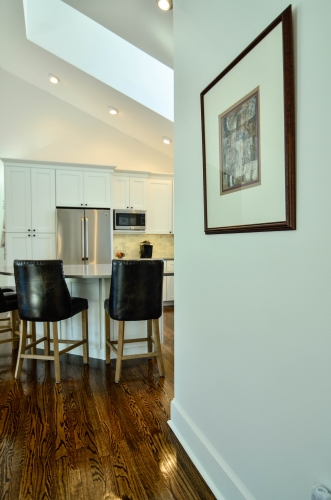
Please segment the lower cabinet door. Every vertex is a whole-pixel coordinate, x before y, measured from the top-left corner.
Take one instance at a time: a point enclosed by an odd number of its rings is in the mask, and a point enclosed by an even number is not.
[[[49,233],[36,233],[31,236],[32,246],[32,258],[35,260],[42,260],[55,259],[56,257],[55,238],[55,234]]]
[[[174,276],[166,276],[167,286],[167,301],[174,301]]]
[[[168,277],[164,276],[163,281],[163,301],[167,301],[167,278]]]
[[[56,259],[55,234],[49,233],[6,233],[5,239],[6,257],[6,265],[12,265],[15,259],[24,260],[35,259],[33,260],[52,259]]]
[[[30,234],[22,233],[6,233],[5,238],[5,248],[6,250],[5,255],[6,265],[12,266],[15,259],[25,260],[32,259],[32,239]]]

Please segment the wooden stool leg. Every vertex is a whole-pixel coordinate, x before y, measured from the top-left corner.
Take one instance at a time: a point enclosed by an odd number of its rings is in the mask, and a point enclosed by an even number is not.
[[[17,317],[18,315],[17,310],[15,310],[10,312],[10,320],[11,336],[14,337],[17,331]],[[12,342],[12,348],[13,350],[18,348],[19,344],[19,335],[17,335],[17,340],[13,341]]]
[[[110,362],[110,347],[108,343],[109,341],[110,343],[110,317],[106,310],[105,312],[105,333],[106,343],[105,347],[106,351],[106,364],[109,364]]]
[[[83,312],[82,310],[82,339],[86,341],[83,345],[83,360],[84,364],[88,364],[89,360],[89,356],[88,335],[88,310],[84,310]]]
[[[50,326],[49,322],[45,322],[43,323],[44,337],[47,337],[47,340],[44,341],[44,355],[49,356],[50,352]]]
[[[124,321],[119,321],[118,332],[118,341],[117,356],[115,374],[115,383],[117,383],[120,381],[121,371],[123,353],[124,339]]]
[[[148,352],[152,352],[153,350],[152,333],[152,320],[147,320],[147,326],[148,348]]]
[[[154,333],[154,338],[156,350],[159,353],[157,357],[157,361],[159,373],[162,378],[164,375],[164,369],[163,358],[162,354],[161,347],[159,332],[159,320],[157,319],[153,319]]]
[[[60,359],[59,355],[58,336],[58,331],[57,322],[52,322],[53,336],[54,355],[55,375],[56,383],[60,383]]]
[[[23,361],[23,358],[21,358],[21,355],[25,353],[26,342],[27,332],[27,321],[22,320],[22,334],[20,337],[19,349],[18,354],[16,367],[15,374],[15,379],[19,378],[21,373]]]
[[[30,326],[31,336],[32,342],[36,342],[36,326],[35,322],[30,322]],[[31,349],[31,354],[36,354],[36,346],[33,346]]]

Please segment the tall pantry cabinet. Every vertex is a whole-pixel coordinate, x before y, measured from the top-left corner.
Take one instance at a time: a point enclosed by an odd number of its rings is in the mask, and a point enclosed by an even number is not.
[[[52,259],[56,257],[55,232],[55,169],[50,168],[28,167],[20,165],[9,165],[5,165],[5,260],[7,265],[12,265],[14,259]]]

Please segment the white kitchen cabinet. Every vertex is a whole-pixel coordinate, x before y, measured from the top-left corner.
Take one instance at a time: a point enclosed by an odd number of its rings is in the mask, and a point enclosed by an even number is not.
[[[149,234],[169,234],[173,233],[173,181],[168,179],[148,179],[148,202],[146,220],[147,224],[146,231]]]
[[[166,276],[166,283],[167,289],[166,300],[169,301],[174,301],[174,276]]]
[[[48,259],[56,259],[55,234],[47,233],[38,233],[34,234],[20,233],[6,233],[6,261],[7,265],[13,265],[13,261],[16,259],[24,260],[29,259],[39,260]]]
[[[52,259],[56,259],[56,236],[54,232],[53,234],[47,233],[36,233],[35,235],[33,234],[31,238],[32,254],[32,259],[37,260]]]
[[[166,302],[174,301],[174,276],[164,276],[163,283],[163,301]],[[164,270],[170,272],[174,272],[174,261],[172,260],[166,260],[164,263]]]
[[[111,204],[111,180],[110,173],[106,172],[97,172],[89,171],[84,173],[84,198],[85,206],[99,208],[110,208]]]
[[[146,204],[147,180],[145,177],[136,176],[114,175],[113,180],[113,207],[119,209],[125,209],[146,210]]]
[[[5,238],[5,255],[6,265],[13,265],[13,261],[16,259],[31,259],[32,257],[31,234],[21,233],[6,233]]]
[[[58,169],[56,172],[56,206],[61,207],[73,207],[110,208],[111,202],[110,196],[111,182],[110,173],[106,172],[73,170],[66,170]]]
[[[55,232],[55,171],[51,169],[34,168],[15,166],[7,166],[5,172],[5,224],[6,232],[20,232],[24,233],[31,232]]]
[[[83,205],[84,191],[84,176],[82,171],[77,170],[56,170],[56,206],[75,207]]]

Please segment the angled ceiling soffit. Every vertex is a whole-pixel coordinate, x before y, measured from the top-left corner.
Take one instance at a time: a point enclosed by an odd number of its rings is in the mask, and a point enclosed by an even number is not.
[[[169,120],[174,121],[174,79],[173,70],[81,13],[59,0],[23,0],[27,39],[97,79],[131,98]]]

